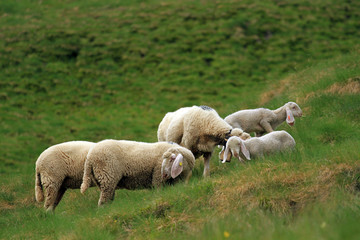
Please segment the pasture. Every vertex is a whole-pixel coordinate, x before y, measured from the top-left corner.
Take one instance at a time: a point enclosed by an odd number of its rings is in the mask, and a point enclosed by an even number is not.
[[[0,1],[0,239],[291,239],[357,239],[360,234],[358,226],[360,218],[360,6],[360,1],[240,1],[236,0],[216,1],[131,1],[99,0],[77,1],[43,1]],[[296,101],[303,110],[303,118],[297,118],[293,128],[284,123],[278,128],[288,131],[296,140],[296,149],[293,153],[277,154],[242,164],[234,158],[230,164],[220,163],[217,148],[211,160],[211,178],[202,178],[203,160],[198,159],[189,184],[181,183],[159,189],[130,190],[117,190],[114,202],[103,208],[97,208],[99,193],[98,188],[91,188],[82,196],[79,190],[68,190],[53,215],[44,213],[43,205],[34,200],[35,162],[40,153],[51,145],[72,140],[99,141],[105,139],[125,139],[150,142],[157,141],[156,134],[158,125],[165,114],[184,106],[207,105],[215,109],[222,118],[241,109],[264,107],[272,109],[278,108],[288,101]]]

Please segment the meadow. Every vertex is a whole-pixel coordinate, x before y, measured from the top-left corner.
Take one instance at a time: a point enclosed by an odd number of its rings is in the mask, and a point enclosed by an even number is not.
[[[360,2],[335,0],[323,1],[253,1],[247,0],[205,1],[158,1],[119,1],[111,0],[47,1],[17,0],[0,2],[0,195],[0,239],[7,239],[298,239],[358,239],[360,212]],[[41,203],[34,200],[35,162],[40,153],[50,146],[62,142],[76,140],[98,141],[110,138],[154,142],[158,125],[165,114],[184,106],[207,105],[215,109],[223,117],[241,109],[263,107],[274,109],[289,101],[296,101],[303,110],[303,118],[297,118],[293,128],[283,124],[278,128],[288,131],[296,141],[296,151],[250,161],[245,165],[234,159],[228,164],[219,163],[217,148],[211,160],[211,178],[202,178],[203,160],[198,158],[191,181],[159,189],[117,190],[114,202],[103,208],[97,208],[99,192],[96,188],[89,189],[83,197],[78,190],[68,190],[54,214],[46,214]]]

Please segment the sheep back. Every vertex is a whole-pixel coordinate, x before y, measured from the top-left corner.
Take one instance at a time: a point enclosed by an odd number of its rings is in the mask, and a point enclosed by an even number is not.
[[[248,149],[252,157],[256,158],[267,154],[283,151],[289,149],[291,149],[295,147],[295,141],[293,137],[288,133],[286,131],[282,130],[283,131],[274,131],[265,135],[261,137],[256,137],[249,139],[245,141],[245,145]]]
[[[260,121],[263,121],[272,122],[276,117],[272,110],[267,109],[263,108],[257,108],[259,109],[254,109],[242,110],[238,111],[227,116],[224,120],[233,127],[236,128],[240,128],[244,131],[249,133],[254,132],[260,132],[264,131],[263,127],[260,125]]]
[[[167,130],[166,140],[175,142],[191,150],[195,154],[199,152],[212,152],[215,145],[219,144],[225,138],[225,134],[231,132],[229,131],[233,128],[221,118],[214,109],[194,106],[192,107],[182,108],[176,111],[173,115]]]
[[[121,140],[105,140],[96,144],[89,153],[87,159],[87,164],[91,165],[94,177],[98,181],[108,181],[115,182],[118,188],[134,189],[139,188],[151,188],[154,184],[158,186],[161,181],[161,166],[163,153],[173,146],[179,146],[166,142],[149,143]]]

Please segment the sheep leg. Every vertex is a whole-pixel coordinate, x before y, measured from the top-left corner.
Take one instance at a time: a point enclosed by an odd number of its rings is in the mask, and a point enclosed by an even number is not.
[[[255,137],[259,137],[263,136],[265,132],[255,132]]]
[[[112,179],[108,178],[106,182],[99,183],[99,187],[101,192],[100,195],[99,201],[98,202],[98,206],[100,206],[110,201],[114,200],[116,187],[121,178],[120,176],[120,178]]]
[[[62,187],[61,187],[58,192],[58,194],[54,204],[55,207],[58,205],[61,200],[63,196],[66,191],[66,188]]]
[[[203,176],[205,177],[209,177],[210,175],[210,163],[211,153],[204,153],[203,158],[204,156],[204,169]]]
[[[182,140],[183,138],[184,140],[183,123],[182,121],[174,121],[172,122],[171,122],[166,133],[166,140],[169,141],[174,142],[180,144],[181,144]]]
[[[98,202],[98,206],[101,206],[106,203],[113,200],[114,199],[115,191],[115,187],[107,187],[105,188],[101,188],[100,198]]]
[[[56,206],[55,203],[58,195],[59,189],[60,188],[53,183],[51,184],[46,184],[48,185],[44,187],[46,194],[46,199],[44,205],[45,208],[47,212],[52,212],[54,211]]]
[[[187,176],[186,176],[185,180],[185,184],[189,184],[188,183],[192,175],[192,174],[191,170]]]
[[[261,128],[262,126],[264,130],[269,133],[273,131],[273,130],[269,122],[265,120],[261,120],[263,121],[260,121]]]

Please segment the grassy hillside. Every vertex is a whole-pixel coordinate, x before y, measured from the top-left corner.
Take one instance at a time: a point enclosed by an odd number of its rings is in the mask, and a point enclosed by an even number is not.
[[[254,239],[355,239],[360,233],[357,226],[360,219],[360,153],[359,125],[360,107],[360,30],[360,1],[354,1],[175,1],[55,1],[21,1],[0,1],[0,177],[0,239],[7,239],[120,239],[125,238],[146,239],[150,238],[199,239],[243,238]],[[34,164],[41,151],[54,144],[72,140],[98,141],[106,138],[156,141],[157,126],[166,112],[193,105],[208,105],[216,109],[222,117],[240,109],[260,107],[276,108],[288,101],[297,101],[305,115],[291,128],[283,124],[280,128],[289,132],[298,144],[293,154],[280,154],[243,165],[234,160],[229,164],[219,164],[216,150],[211,163],[211,179],[202,179],[202,160],[197,161],[193,176],[188,184],[169,185],[159,190],[117,191],[113,204],[101,209],[97,209],[98,189],[92,189],[83,196],[76,190],[69,190],[53,215],[46,215],[42,206],[34,201]]]

